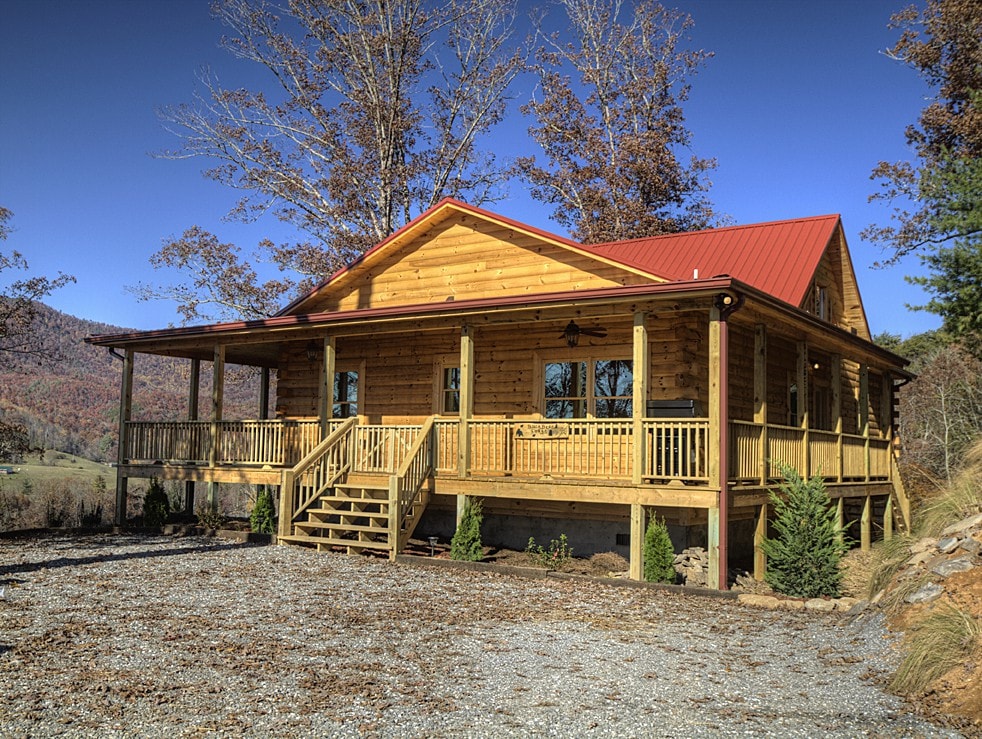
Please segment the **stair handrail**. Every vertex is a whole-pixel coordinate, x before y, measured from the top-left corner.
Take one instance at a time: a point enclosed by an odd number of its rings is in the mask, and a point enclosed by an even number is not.
[[[890,454],[891,464],[891,479],[893,492],[899,504],[901,514],[907,531],[912,531],[911,516],[911,504],[904,485],[897,460],[895,454]]]
[[[328,455],[348,439],[351,430],[358,422],[357,417],[351,417],[339,426],[293,467],[283,471],[281,483],[281,494],[279,520],[279,535],[290,535],[293,522],[316,501],[322,488],[331,486],[347,472],[351,465],[350,454],[341,454],[342,462],[331,477],[322,481],[320,488],[314,490],[303,500],[295,501],[296,489],[302,475]]]
[[[394,546],[394,553],[401,549],[399,540],[403,524],[419,497],[421,491],[433,472],[432,439],[436,416],[430,416],[424,423],[403,461],[395,473],[390,476],[390,541]]]

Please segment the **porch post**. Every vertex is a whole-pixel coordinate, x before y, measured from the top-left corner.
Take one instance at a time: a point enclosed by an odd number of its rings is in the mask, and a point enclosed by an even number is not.
[[[767,330],[765,324],[755,324],[754,366],[754,423],[759,426],[758,477],[762,486],[767,484],[769,476],[767,419],[768,418],[767,379]]]
[[[838,482],[843,482],[843,449],[842,394],[842,357],[838,353],[830,356],[831,368],[831,409],[833,430],[837,437],[836,466],[835,477]]]
[[[643,579],[644,566],[643,559],[643,544],[646,524],[644,507],[639,503],[631,503],[630,530],[629,575],[630,579],[638,581]]]
[[[466,325],[461,327],[460,354],[459,422],[458,429],[458,476],[463,479],[467,476],[470,462],[470,444],[469,423],[473,415],[474,395],[474,352],[473,331],[472,327]],[[457,521],[460,522],[467,496],[457,495]]]
[[[633,347],[633,377],[632,400],[633,434],[633,461],[632,482],[636,485],[642,484],[643,480],[645,457],[645,444],[643,420],[646,414],[650,368],[648,336],[645,312],[637,312],[634,316]]]
[[[801,451],[802,469],[798,470],[802,477],[806,479],[811,476],[810,461],[809,427],[808,400],[809,391],[808,382],[808,344],[804,341],[797,342],[796,375],[797,396],[796,401],[796,413],[800,427],[803,431],[802,440],[803,447]]]
[[[200,359],[194,358],[191,362],[188,399],[188,420],[193,423],[198,420],[198,413],[200,382]],[[185,482],[184,512],[191,515],[194,511],[195,499],[195,483],[192,479]],[[197,434],[192,433],[190,438],[198,438]]]
[[[259,416],[260,420],[266,420],[269,415],[270,389],[270,369],[266,367],[261,368],[260,381]]]
[[[115,526],[121,527],[126,525],[128,479],[123,473],[123,466],[127,460],[127,425],[131,418],[134,360],[134,353],[132,349],[127,349],[124,355],[121,383],[117,465]]]
[[[320,376],[319,397],[319,407],[318,412],[321,430],[321,440],[326,439],[328,432],[328,422],[333,416],[334,394],[334,379],[336,372],[336,340],[334,336],[325,338],[323,344],[323,359]]]
[[[211,432],[210,436],[211,446],[209,454],[209,467],[217,467],[219,446],[219,425],[223,415],[223,407],[225,364],[225,345],[216,345],[214,352],[213,367]],[[211,480],[208,484],[208,507],[213,513],[218,511],[218,483]]]
[[[870,431],[869,408],[869,368],[867,364],[862,363],[859,369],[859,429],[860,433],[864,438],[864,479],[868,481],[870,477],[870,460],[869,455],[870,451],[869,442]]]

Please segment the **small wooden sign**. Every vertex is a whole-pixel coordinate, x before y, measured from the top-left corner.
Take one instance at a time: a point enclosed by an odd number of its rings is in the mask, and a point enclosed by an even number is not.
[[[551,424],[529,423],[517,424],[515,435],[517,439],[535,439],[568,438],[570,430],[568,424],[557,423]]]

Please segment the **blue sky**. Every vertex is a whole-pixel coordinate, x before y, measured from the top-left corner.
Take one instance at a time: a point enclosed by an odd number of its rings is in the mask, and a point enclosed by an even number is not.
[[[55,308],[85,318],[141,329],[160,328],[179,320],[172,303],[140,303],[125,287],[161,278],[147,263],[163,239],[197,223],[249,252],[263,237],[286,241],[292,236],[273,220],[246,226],[222,221],[237,193],[203,178],[204,160],[171,161],[150,156],[179,143],[158,121],[157,108],[191,100],[199,69],[209,66],[227,86],[255,85],[257,71],[218,48],[223,27],[210,18],[207,0],[3,0],[0,17],[0,203],[13,211],[15,232],[1,250],[19,249],[28,259],[33,273],[68,272],[79,280],[48,300]],[[929,91],[914,71],[883,55],[898,33],[887,28],[890,14],[906,4],[906,0],[691,0],[669,4],[693,15],[692,44],[716,54],[692,80],[692,94],[685,108],[694,154],[718,158],[710,196],[717,208],[739,224],[840,212],[872,329],[908,335],[938,326],[937,317],[903,307],[925,301],[922,291],[905,283],[903,276],[919,269],[915,258],[883,271],[869,268],[883,253],[858,237],[865,225],[887,218],[883,208],[866,203],[874,187],[868,175],[878,160],[910,159],[902,134],[924,106]],[[530,200],[519,183],[513,183],[507,199],[491,209],[541,228],[562,232],[548,217],[548,210]],[[522,135],[526,124],[513,120],[490,145],[503,157],[531,152]]]

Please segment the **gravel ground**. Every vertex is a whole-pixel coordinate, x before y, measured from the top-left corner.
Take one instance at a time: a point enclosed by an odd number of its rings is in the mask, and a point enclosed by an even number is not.
[[[608,737],[801,736],[958,736],[925,722],[876,684],[894,650],[880,625],[868,620],[849,625],[826,614],[759,611],[727,601],[650,589],[618,588],[587,581],[529,580],[493,574],[439,569],[283,547],[255,547],[209,539],[107,535],[0,542],[0,727],[0,736],[163,736]]]

